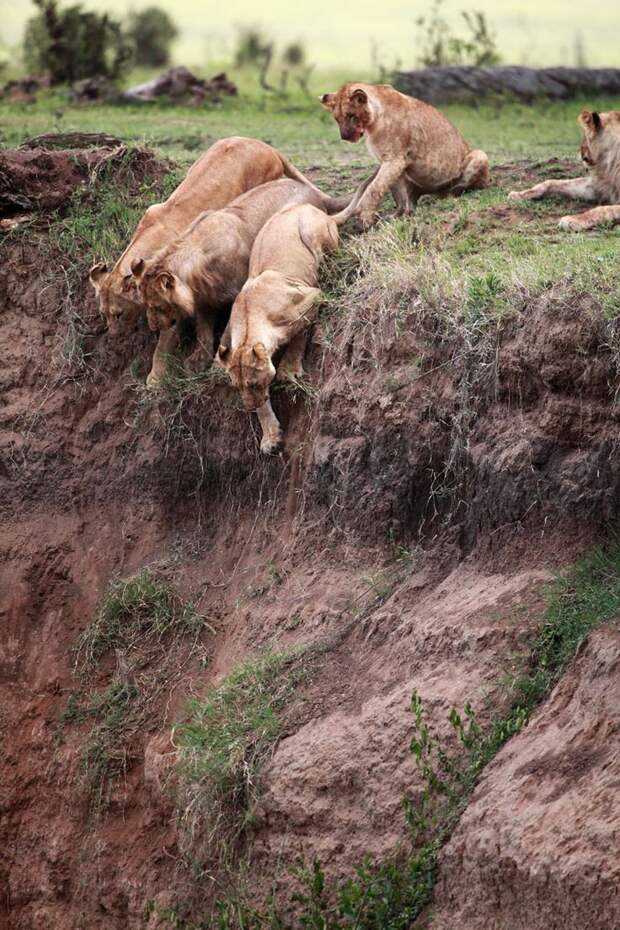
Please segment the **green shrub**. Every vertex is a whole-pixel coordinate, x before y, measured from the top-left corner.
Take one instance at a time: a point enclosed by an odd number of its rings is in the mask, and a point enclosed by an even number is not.
[[[26,26],[23,47],[24,59],[27,66],[32,71],[49,73],[53,84],[71,83],[79,79],[100,75],[113,79],[119,78],[131,65],[132,49],[119,23],[108,15],[83,10],[79,3],[59,10],[57,0],[32,0],[41,12],[30,18]]]
[[[170,16],[163,10],[156,6],[151,6],[144,9],[130,14],[127,33],[134,46],[134,60],[137,65],[149,67],[160,67],[166,65],[170,59],[170,46],[178,34],[178,30]]]

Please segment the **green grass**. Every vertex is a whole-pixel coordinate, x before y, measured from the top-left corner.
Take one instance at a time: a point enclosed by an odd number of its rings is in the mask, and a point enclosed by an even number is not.
[[[510,687],[507,710],[483,728],[469,702],[461,714],[453,708],[447,717],[454,739],[447,745],[427,721],[422,698],[416,691],[412,697],[413,733],[410,746],[422,783],[422,792],[404,799],[404,812],[409,829],[408,848],[404,846],[401,854],[385,862],[364,861],[352,877],[344,881],[332,880],[318,860],[294,870],[301,889],[287,903],[273,895],[260,910],[249,908],[242,899],[233,897],[219,904],[219,930],[291,930],[295,927],[324,930],[406,930],[430,902],[441,849],[453,831],[483,771],[504,744],[526,726],[533,712],[549,695],[591,631],[620,611],[620,544],[593,551],[557,581],[548,591],[545,620],[531,642],[526,670]],[[289,917],[291,907],[298,913],[293,923]]]
[[[178,772],[179,782],[178,803],[186,856],[194,862],[228,862],[238,842],[252,824],[254,808],[260,795],[261,772],[280,736],[283,724],[296,702],[296,688],[310,673],[316,658],[311,650],[302,649],[291,652],[267,653],[236,666],[220,684],[210,689],[203,699],[193,698],[188,703],[184,721],[175,727],[175,741],[179,751]]]
[[[204,617],[197,614],[192,604],[186,603],[170,585],[150,569],[145,568],[137,575],[127,579],[119,579],[111,583],[93,623],[81,634],[77,652],[77,667],[83,672],[90,671],[103,656],[112,649],[132,650],[138,647],[144,648],[146,642],[161,642],[164,637],[180,631],[193,635],[204,625]]]
[[[182,675],[187,653],[201,655],[204,665],[205,655],[199,641],[200,634],[207,625],[205,619],[156,571],[146,568],[134,577],[112,581],[92,623],[80,637],[76,651],[75,675],[76,683],[58,720],[56,738],[62,742],[68,727],[88,724],[88,730],[81,741],[81,780],[91,814],[96,817],[105,813],[116,794],[118,785],[140,754],[145,732],[158,714],[158,702],[164,690],[169,692]],[[113,670],[107,672],[108,684],[103,691],[97,686],[101,663],[113,652],[115,657]]]
[[[231,135],[245,135],[263,139],[282,149],[304,169],[314,165],[322,167],[370,166],[372,162],[363,143],[353,145],[341,141],[335,121],[315,99],[308,99],[297,91],[288,101],[266,95],[250,83],[240,98],[226,98],[219,105],[200,108],[159,103],[151,105],[107,105],[74,106],[57,93],[43,94],[34,105],[15,105],[0,100],[0,146],[14,147],[27,138],[51,131],[104,131],[118,136],[128,143],[143,144],[187,167],[216,139]],[[518,158],[578,157],[580,138],[576,118],[582,108],[613,109],[619,106],[617,99],[597,97],[565,102],[542,101],[530,106],[514,102],[502,104],[483,103],[478,107],[461,104],[447,104],[441,108],[472,144],[486,150],[494,164]],[[333,89],[331,80],[327,77],[324,89]]]

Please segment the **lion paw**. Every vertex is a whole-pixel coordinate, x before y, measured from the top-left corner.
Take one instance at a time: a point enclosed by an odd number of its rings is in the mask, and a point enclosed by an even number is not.
[[[524,196],[524,192],[513,190],[508,193],[508,199],[515,201],[519,200],[528,199]]]
[[[276,454],[281,450],[282,442],[282,432],[278,431],[271,434],[267,434],[263,435],[260,446],[261,452],[268,455]]]
[[[161,374],[151,371],[148,375],[146,379],[146,387],[150,390],[154,390],[160,387],[162,383],[163,377]]]
[[[579,218],[575,216],[568,215],[561,218],[558,223],[559,228],[564,231],[578,232],[588,228],[582,222]]]
[[[297,364],[285,363],[278,366],[276,374],[276,380],[280,381],[294,381],[303,378],[304,374],[304,370],[302,364]]]
[[[200,373],[210,367],[213,361],[213,354],[202,348],[196,348],[187,359],[185,363],[187,370],[194,373]]]

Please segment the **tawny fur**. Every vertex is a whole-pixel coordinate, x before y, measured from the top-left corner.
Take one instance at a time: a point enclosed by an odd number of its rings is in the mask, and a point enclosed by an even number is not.
[[[552,194],[602,205],[578,214],[563,216],[559,222],[560,229],[571,231],[582,231],[606,224],[617,225],[620,221],[620,110],[600,113],[583,110],[578,119],[583,131],[581,154],[583,160],[590,170],[590,175],[574,179],[545,181],[521,192],[513,191],[508,195],[511,200],[537,200]]]
[[[234,303],[229,323],[218,352],[218,362],[227,369],[234,384],[239,390],[246,409],[257,411],[263,432],[261,451],[274,453],[281,443],[282,432],[269,400],[269,387],[274,378],[291,379],[303,375],[303,360],[308,330],[314,320],[320,291],[317,287],[318,269],[324,253],[335,250],[339,244],[338,226],[347,216],[330,217],[309,203],[283,209],[268,221],[257,237],[251,255],[248,279]],[[272,358],[283,346],[287,347],[276,371]]]
[[[288,176],[317,190],[282,154],[264,142],[241,137],[231,137],[217,142],[193,164],[186,177],[166,202],[149,207],[139,224],[128,246],[110,271],[102,264],[95,265],[90,271],[90,279],[98,296],[101,311],[112,333],[119,333],[125,324],[133,324],[144,309],[131,268],[132,263],[138,259],[148,259],[181,233],[205,210],[222,208],[242,194],[267,182]],[[179,346],[176,330],[162,332],[154,355],[152,369],[146,383],[156,385],[165,371],[166,355]]]
[[[374,85],[355,82],[343,86],[338,92],[325,94],[320,98],[322,105],[332,112],[339,125],[342,139],[356,143],[365,135],[369,152],[381,165],[360,202],[358,210],[361,222],[366,226],[373,222],[380,200],[389,189],[393,194],[399,214],[409,214],[422,194],[455,193],[487,187],[489,183],[488,158],[482,150],[472,150],[455,127],[435,108],[419,100],[402,94],[389,85]]]
[[[216,312],[233,302],[247,279],[250,254],[256,236],[270,217],[287,205],[310,203],[324,210],[339,203],[308,184],[288,179],[282,179],[262,185],[242,195],[226,207],[216,211],[208,211],[197,218],[184,234],[171,242],[147,262],[137,261],[132,266],[139,287],[140,297],[146,307],[150,327],[163,332],[175,327],[182,316],[194,317],[196,324],[198,346],[190,362],[194,367],[207,365],[213,358],[213,329]]]

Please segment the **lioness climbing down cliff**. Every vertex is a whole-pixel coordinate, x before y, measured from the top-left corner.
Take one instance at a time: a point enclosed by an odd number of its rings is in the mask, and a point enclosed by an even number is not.
[[[288,179],[281,179],[261,186],[240,196],[224,209],[202,213],[181,237],[172,240],[150,260],[135,259],[131,268],[139,288],[141,299],[146,307],[150,328],[162,331],[174,329],[179,318],[188,317],[195,319],[197,334],[197,347],[190,361],[192,367],[199,368],[209,364],[213,358],[215,313],[233,302],[247,279],[250,254],[255,238],[268,219],[286,205],[310,203],[322,209],[334,209],[341,201],[328,196],[308,184]]]
[[[139,224],[129,244],[112,269],[108,271],[105,263],[96,264],[90,271],[90,278],[99,299],[100,309],[112,334],[118,334],[124,324],[133,323],[145,309],[130,267],[137,258],[148,259],[175,239],[205,210],[219,210],[242,194],[263,184],[284,177],[290,178],[318,192],[317,188],[278,151],[262,141],[241,137],[232,137],[218,141],[191,166],[186,176],[166,202],[150,206]],[[161,330],[147,384],[154,387],[160,380],[165,370],[166,356],[178,347],[178,332],[173,326]],[[336,208],[345,205],[336,200]]]
[[[488,158],[482,150],[472,150],[454,126],[435,108],[419,100],[402,94],[389,85],[374,85],[355,82],[343,86],[338,92],[324,94],[320,99],[323,106],[332,112],[339,125],[342,140],[357,143],[365,134],[369,152],[381,165],[360,201],[358,210],[361,222],[366,226],[372,223],[381,198],[390,189],[400,215],[409,213],[421,195],[432,193],[460,193],[467,190],[487,187],[489,183]]]

